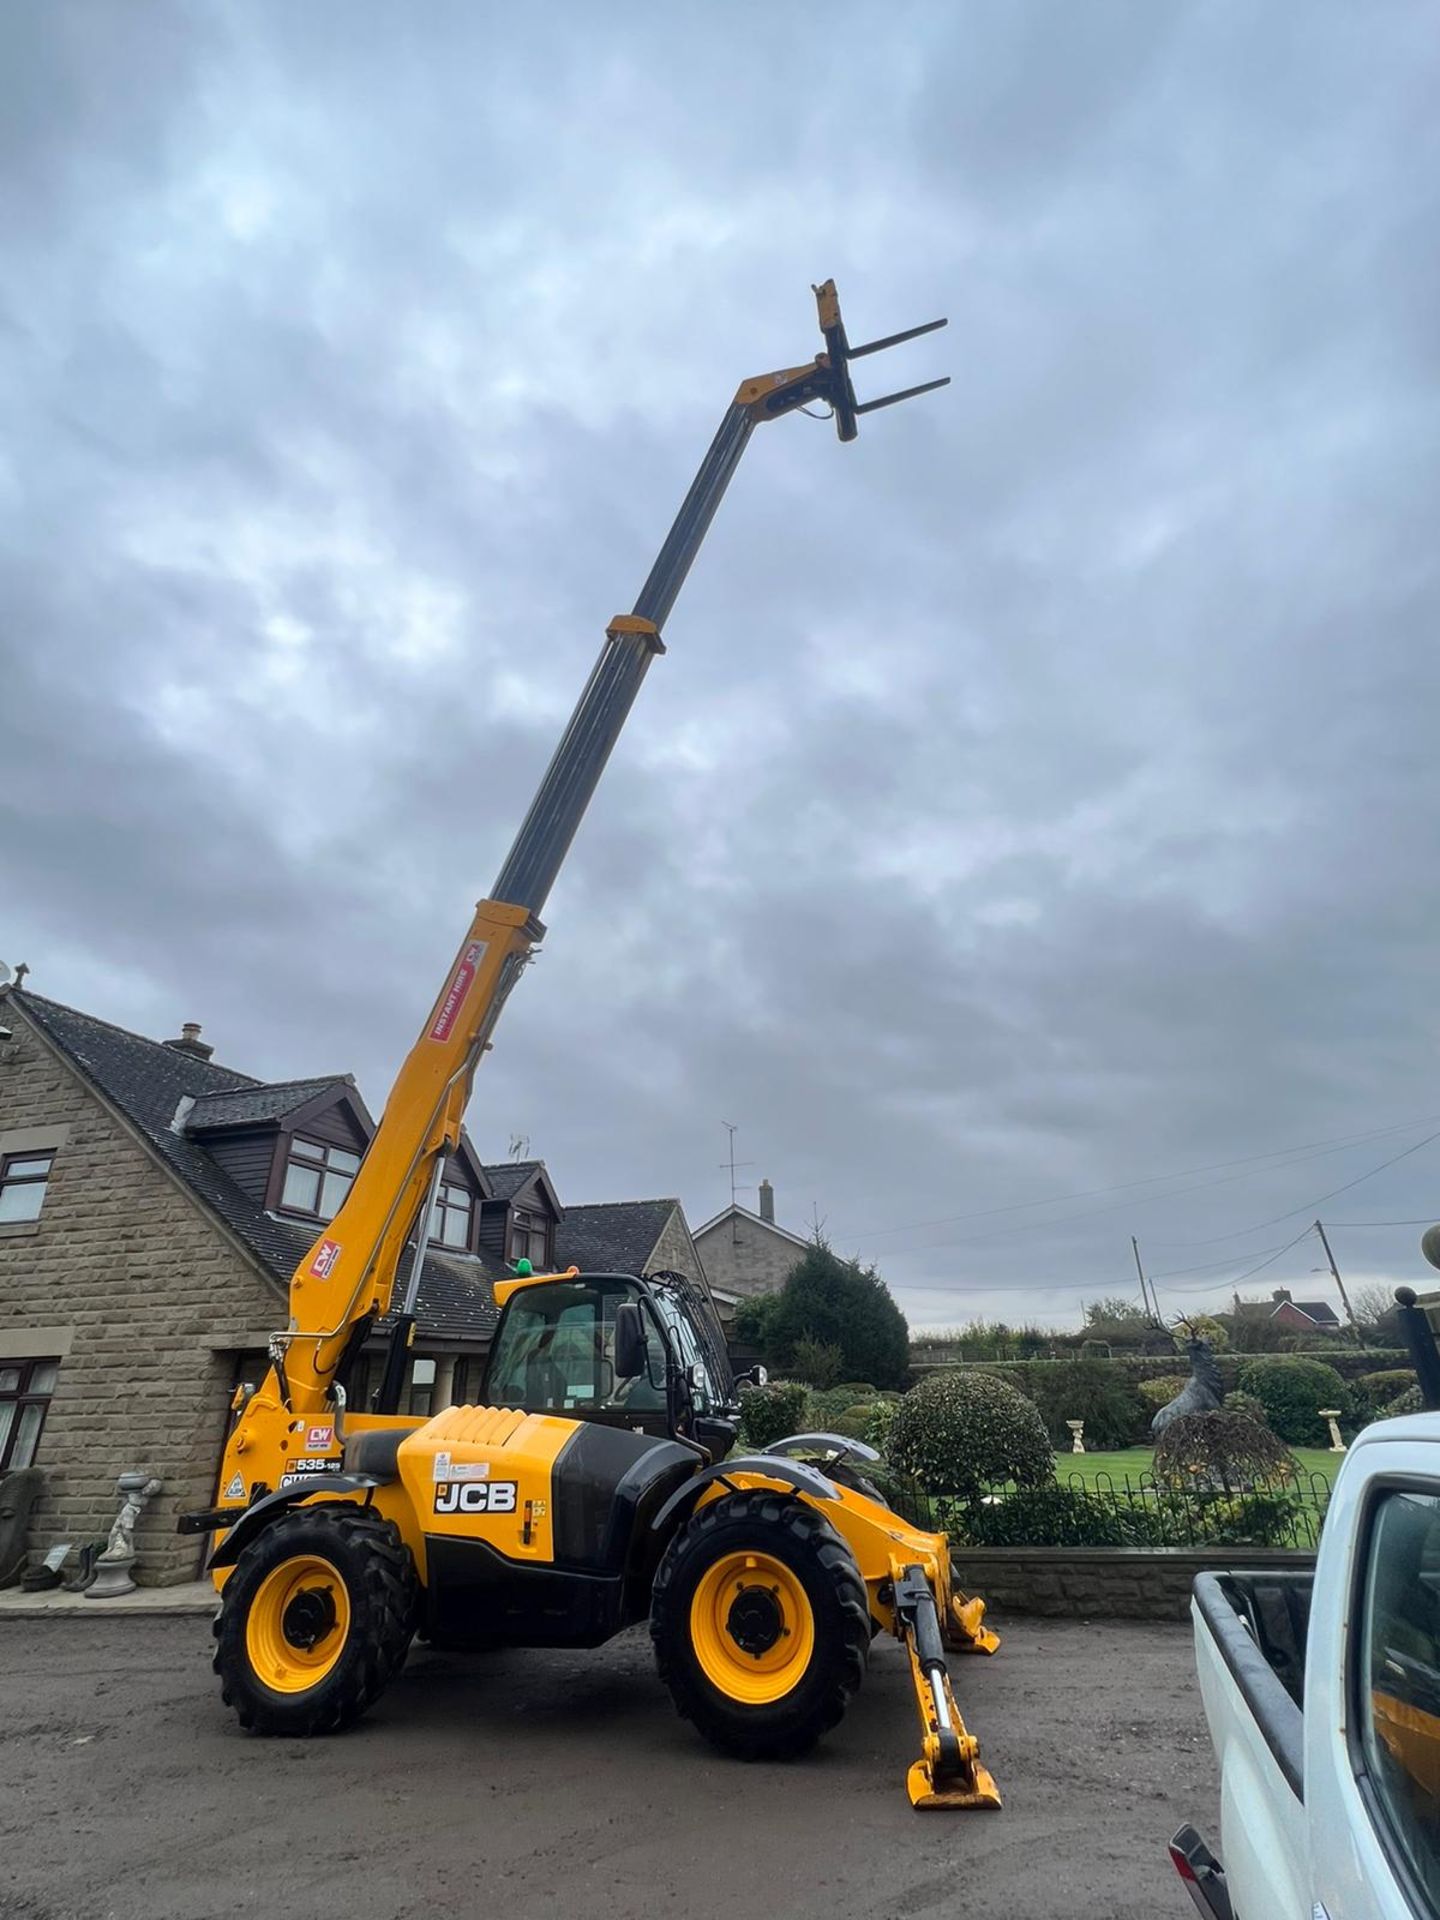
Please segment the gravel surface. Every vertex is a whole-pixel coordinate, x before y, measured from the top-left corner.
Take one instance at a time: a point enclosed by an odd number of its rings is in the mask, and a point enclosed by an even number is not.
[[[270,1741],[244,1736],[221,1705],[209,1664],[209,1623],[202,1620],[0,1622],[0,1915],[12,1920],[205,1920],[238,1915],[364,1920],[498,1913],[506,1920],[718,1914],[725,1920],[874,1920],[939,1914],[965,1920],[1153,1920],[1192,1913],[1164,1851],[1171,1832],[1186,1817],[1213,1831],[1217,1784],[1193,1673],[1188,1626],[1004,1621],[999,1656],[956,1660],[957,1696],[1006,1801],[1001,1813],[915,1814],[903,1790],[917,1735],[903,1655],[893,1643],[877,1643],[867,1683],[843,1724],[807,1762],[752,1766],[721,1760],[678,1720],[655,1677],[645,1636],[634,1631],[595,1653],[512,1652],[463,1658],[416,1649],[399,1680],[359,1729],[324,1742]]]

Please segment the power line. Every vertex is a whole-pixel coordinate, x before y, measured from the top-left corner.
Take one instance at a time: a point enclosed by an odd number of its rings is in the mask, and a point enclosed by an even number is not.
[[[1327,1200],[1365,1182],[1440,1138],[1440,1129],[1373,1168],[1323,1195],[1277,1215],[1236,1230],[1196,1241],[1163,1243],[1175,1246],[1204,1246],[1258,1231],[1319,1207]]]
[[[1438,1114],[1324,1141],[1302,1144],[1180,1170],[978,1210],[963,1214],[894,1224],[883,1229],[870,1229],[858,1233],[840,1230],[837,1236],[849,1243],[896,1234],[958,1224],[1061,1203],[1115,1193],[1130,1193],[1141,1187],[1231,1168],[1247,1168],[1267,1161],[1284,1160],[1291,1165],[1403,1131],[1440,1119]],[[1006,1231],[1024,1231],[1091,1217],[1113,1209],[1098,1209],[1084,1214],[1030,1224]],[[1197,1187],[1176,1190],[1176,1195],[1210,1186],[1230,1183],[1244,1174],[1227,1175],[1222,1181],[1200,1183]],[[1169,1195],[1158,1195],[1154,1198],[1176,1197]]]

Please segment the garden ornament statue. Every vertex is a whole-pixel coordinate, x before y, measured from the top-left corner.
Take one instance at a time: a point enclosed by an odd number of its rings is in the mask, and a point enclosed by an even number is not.
[[[1216,1411],[1222,1406],[1225,1389],[1208,1339],[1191,1337],[1187,1342],[1187,1351],[1191,1366],[1191,1375],[1178,1395],[1156,1412],[1151,1423],[1151,1434],[1157,1438],[1179,1416]]]
[[[129,1576],[135,1560],[134,1529],[146,1503],[162,1489],[162,1480],[132,1471],[121,1474],[116,1481],[121,1497],[121,1505],[104,1551],[95,1562],[95,1579],[85,1590],[85,1598],[100,1599],[119,1596],[135,1590],[135,1583]]]

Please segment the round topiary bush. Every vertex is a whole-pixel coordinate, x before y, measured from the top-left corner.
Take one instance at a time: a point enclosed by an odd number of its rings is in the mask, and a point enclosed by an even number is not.
[[[1416,1384],[1416,1374],[1410,1368],[1397,1368],[1370,1372],[1360,1376],[1354,1384],[1357,1392],[1363,1399],[1371,1417],[1380,1417],[1384,1409],[1407,1388]]]
[[[1011,1481],[1024,1488],[1044,1485],[1054,1479],[1054,1459],[1046,1428],[1035,1405],[1007,1382],[978,1372],[959,1371],[930,1376],[905,1396],[894,1414],[886,1450],[891,1464],[930,1493],[975,1501],[988,1486]]]
[[[1300,1357],[1267,1356],[1250,1361],[1240,1372],[1240,1390],[1254,1394],[1263,1404],[1269,1425],[1282,1440],[1293,1446],[1321,1446],[1328,1442],[1328,1428],[1318,1410],[1331,1407],[1348,1414],[1351,1394],[1339,1374],[1325,1363]]]
[[[760,1449],[803,1430],[807,1389],[802,1382],[774,1380],[761,1387],[752,1387],[742,1390],[740,1402],[740,1437],[748,1448]]]

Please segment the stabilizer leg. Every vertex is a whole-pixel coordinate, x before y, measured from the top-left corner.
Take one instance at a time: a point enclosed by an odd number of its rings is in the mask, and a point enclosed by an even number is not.
[[[922,1755],[908,1770],[907,1789],[912,1805],[920,1809],[959,1808],[999,1808],[1002,1802],[993,1778],[979,1760],[979,1743],[966,1729],[951,1688],[934,1593],[921,1566],[915,1563],[895,1571],[895,1620],[906,1645],[922,1728]],[[998,1645],[998,1639],[974,1619],[980,1637]],[[981,1603],[968,1601],[965,1606],[971,1609]],[[975,1650],[994,1651],[977,1644]]]

